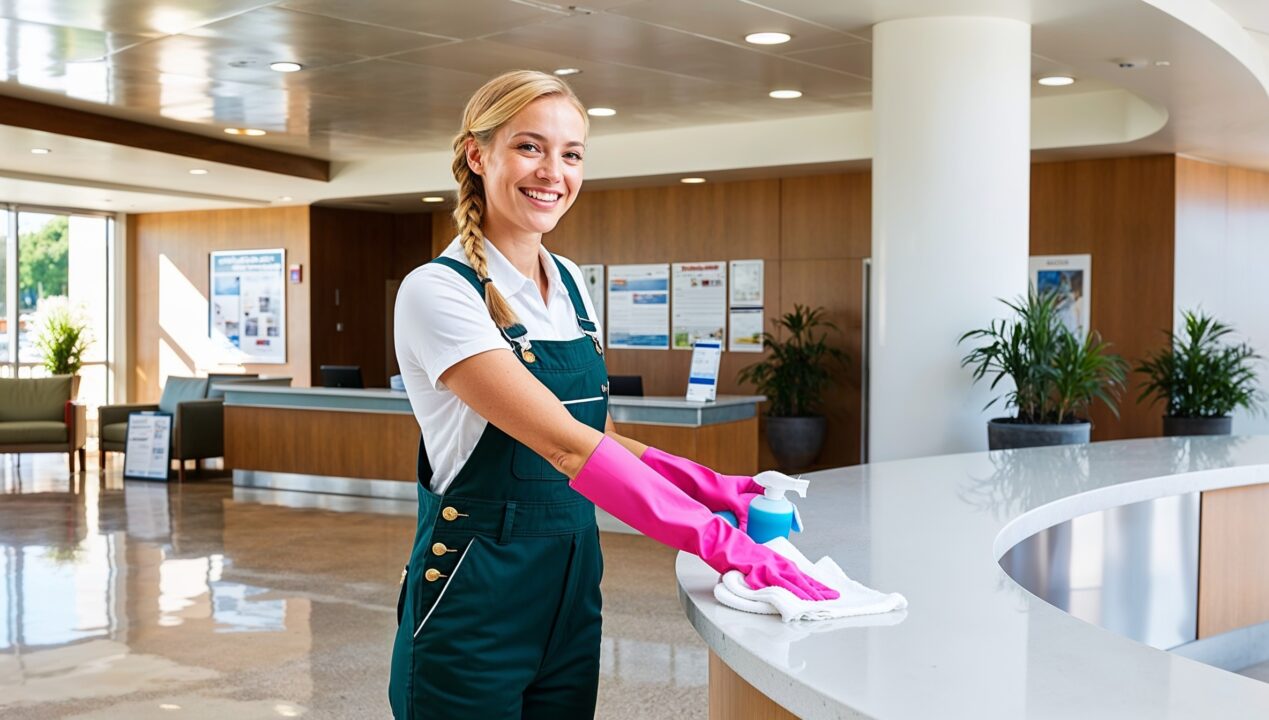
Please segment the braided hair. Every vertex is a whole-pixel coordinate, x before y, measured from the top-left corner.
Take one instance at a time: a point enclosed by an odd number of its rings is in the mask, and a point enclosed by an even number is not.
[[[487,146],[497,131],[530,103],[543,97],[562,96],[575,103],[588,127],[588,120],[584,107],[566,83],[556,76],[536,71],[520,70],[506,73],[489,81],[474,94],[465,108],[461,131],[454,137],[452,171],[458,185],[457,200],[453,215],[465,256],[485,287],[485,298],[490,316],[499,327],[505,328],[517,323],[518,319],[508,303],[489,278],[484,235],[481,227],[486,209],[486,201],[482,177],[471,169],[467,159],[468,144],[473,142],[480,146]]]

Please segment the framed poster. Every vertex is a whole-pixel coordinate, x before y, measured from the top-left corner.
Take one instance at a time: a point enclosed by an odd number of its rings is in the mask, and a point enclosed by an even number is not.
[[[173,417],[171,413],[149,411],[129,413],[125,445],[124,477],[130,479],[158,480],[165,481],[169,480]]]
[[[669,292],[670,264],[646,264],[642,265],[611,265],[608,272],[608,349],[667,349],[669,345]]]
[[[210,252],[210,271],[209,336],[221,362],[227,364],[284,364],[286,360],[286,270],[284,249],[265,250],[217,251]]]
[[[674,349],[693,349],[698,340],[714,340],[721,344],[724,339],[727,311],[727,264],[723,261],[676,263],[672,264],[672,323],[671,336]]]
[[[764,349],[762,336],[764,321],[764,261],[760,259],[747,260],[734,260],[729,262],[731,279],[729,302],[729,330],[728,351],[761,353]]]
[[[1032,256],[1029,263],[1030,269],[1029,283],[1040,293],[1053,292],[1059,296],[1057,311],[1063,322],[1073,333],[1082,338],[1091,328],[1091,254]]]
[[[579,265],[582,275],[586,290],[591,300],[597,316],[594,320],[601,325],[606,325],[605,306],[604,265],[600,264]]]

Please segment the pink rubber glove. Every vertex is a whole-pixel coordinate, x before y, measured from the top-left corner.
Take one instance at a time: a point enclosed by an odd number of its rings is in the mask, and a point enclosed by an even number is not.
[[[605,436],[570,485],[597,505],[651,538],[670,546],[697,555],[720,574],[736,569],[744,574],[748,585],[755,590],[770,586],[782,587],[804,600],[835,600],[839,594],[801,572],[792,561],[753,541],[743,532],[732,526],[647,466],[617,442]]]
[[[734,514],[742,531],[747,530],[748,508],[754,497],[763,494],[764,488],[747,476],[724,475],[691,460],[670,454],[656,448],[649,446],[640,458],[643,463],[674,484],[678,488],[713,512],[725,510]]]

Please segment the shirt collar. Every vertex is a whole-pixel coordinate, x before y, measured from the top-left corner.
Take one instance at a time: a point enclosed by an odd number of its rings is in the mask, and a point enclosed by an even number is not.
[[[536,285],[528,278],[519,272],[501,252],[486,238],[485,243],[487,266],[491,280],[505,296],[515,295],[528,289],[536,290]],[[540,261],[544,269],[550,292],[554,294],[566,294],[567,290],[564,286],[557,266],[553,258],[543,245],[539,247]]]

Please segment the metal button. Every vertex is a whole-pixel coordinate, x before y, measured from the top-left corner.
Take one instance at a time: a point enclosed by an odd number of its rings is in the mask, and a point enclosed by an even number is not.
[[[429,582],[434,582],[441,578],[447,577],[438,570],[434,568],[430,568],[425,571],[424,577]]]
[[[447,506],[441,511],[441,515],[444,520],[452,522],[453,521],[460,517],[466,517],[469,515],[458,512],[453,506]]]
[[[591,336],[596,351],[599,355],[603,356],[603,350],[600,342],[597,337]]]
[[[439,542],[432,545],[431,552],[438,557],[450,552],[457,552],[453,549],[449,549],[444,543]]]
[[[530,350],[525,350],[522,354],[523,359],[527,363],[534,363],[536,360],[536,355]]]

